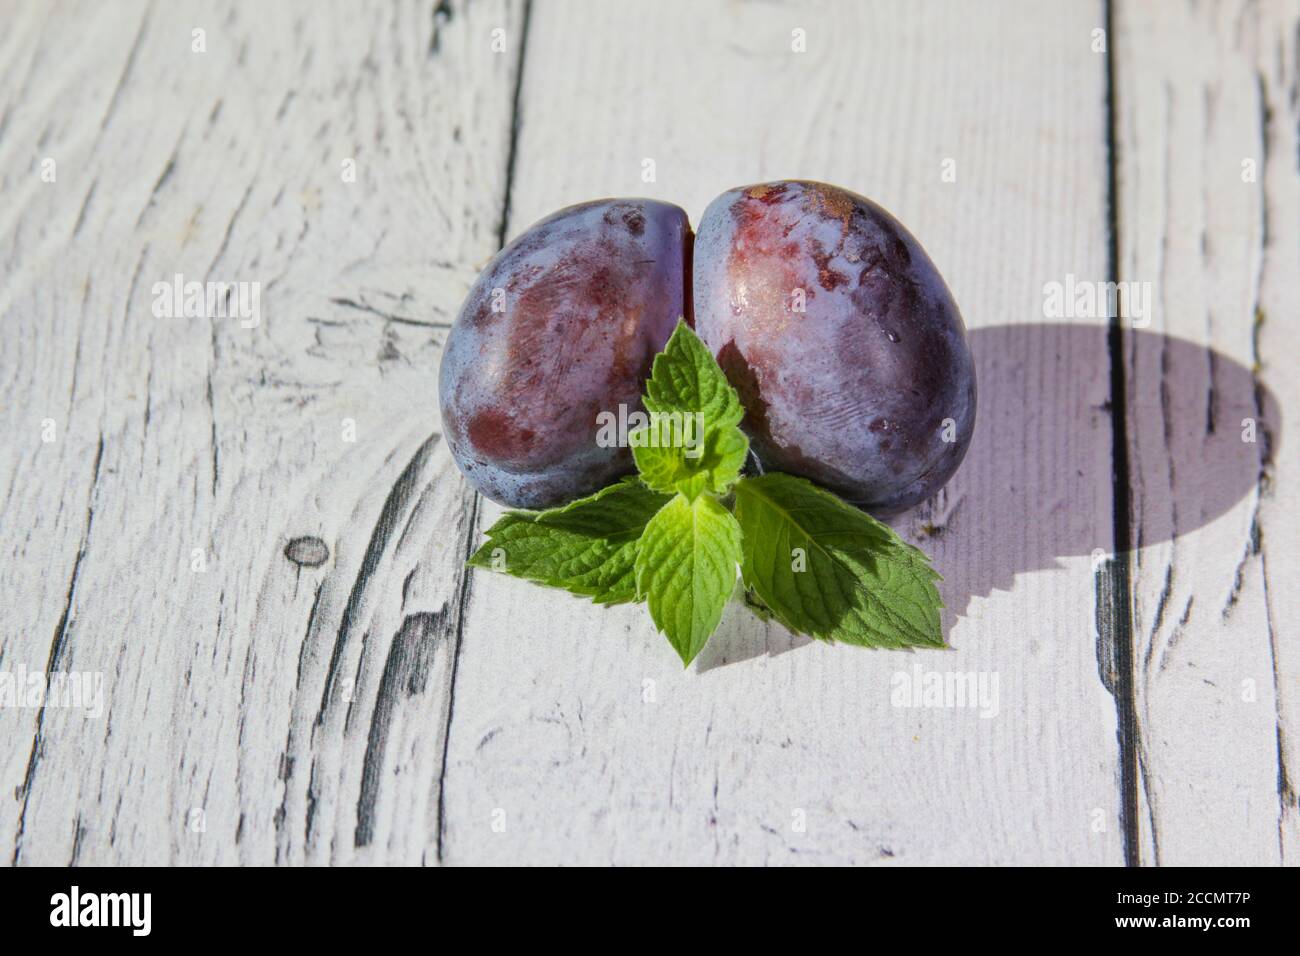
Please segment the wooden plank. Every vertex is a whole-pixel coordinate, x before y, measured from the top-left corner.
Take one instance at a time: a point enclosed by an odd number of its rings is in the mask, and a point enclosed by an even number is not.
[[[950,654],[909,654],[809,645],[732,607],[699,663],[686,674],[640,608],[602,609],[498,575],[474,574],[460,656],[447,766],[444,855],[451,862],[1121,863],[1115,706],[1108,692],[1110,651],[1096,640],[1093,553],[1113,550],[1108,358],[1103,319],[1044,322],[1043,284],[1073,274],[1103,280],[1107,269],[1105,58],[1090,48],[1102,9],[1075,3],[982,5],[887,3],[817,7],[668,3],[537,6],[530,31],[510,232],[565,204],[601,195],[645,195],[678,202],[696,219],[710,199],[725,188],[774,177],[808,177],[844,184],[890,207],[927,246],[964,309],[982,377],[978,428],[967,463],[942,495],[898,524],[931,552],[944,576]],[[1001,692],[998,716],[984,720],[971,710],[891,707],[891,681],[914,668],[996,675]]]
[[[1300,766],[1300,657],[1292,640],[1300,604],[1300,432],[1290,417],[1300,405],[1300,388],[1290,368],[1300,290],[1300,173],[1297,169],[1297,37],[1300,3],[1148,4],[1124,1],[1116,7],[1117,154],[1120,188],[1121,279],[1150,283],[1155,307],[1151,327],[1126,331],[1133,525],[1139,532],[1133,584],[1137,707],[1142,781],[1141,859],[1148,864],[1257,864],[1300,861],[1295,782]]]
[[[441,768],[462,563],[474,502],[437,438],[436,367],[445,328],[478,268],[498,245],[521,28],[521,3],[334,5],[300,3],[251,6],[229,3],[23,5],[11,12],[0,48],[0,255],[6,263],[0,313],[6,332],[0,376],[0,589],[5,601],[0,667],[101,674],[106,706],[99,720],[68,709],[0,709],[0,791],[0,858],[21,863],[419,862],[436,856]],[[260,283],[260,321],[155,316],[153,284],[181,273],[187,280]],[[41,181],[42,159],[57,161],[55,182]],[[55,425],[55,441],[41,442],[44,419]]]

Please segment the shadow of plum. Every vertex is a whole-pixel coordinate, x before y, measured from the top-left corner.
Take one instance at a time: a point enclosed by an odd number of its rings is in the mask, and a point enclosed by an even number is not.
[[[960,470],[936,496],[888,523],[928,553],[944,579],[939,588],[946,605],[942,620],[945,636],[967,612],[972,598],[1013,589],[1018,574],[1060,567],[1063,558],[1085,555],[1109,559],[1114,554],[1116,492],[1127,497],[1134,547],[1170,541],[1215,521],[1256,488],[1281,432],[1281,413],[1274,398],[1244,365],[1201,344],[1132,328],[1124,330],[1128,464],[1127,485],[1119,488],[1113,452],[1114,422],[1110,405],[1111,373],[1105,326],[1076,324],[1023,324],[978,328],[969,334],[978,372],[979,403],[974,437]],[[734,600],[696,665],[702,671],[767,654],[778,655],[810,643],[777,625],[767,628]]]

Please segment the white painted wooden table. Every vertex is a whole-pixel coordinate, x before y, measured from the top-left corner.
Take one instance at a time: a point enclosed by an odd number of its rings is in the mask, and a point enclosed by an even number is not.
[[[103,709],[0,707],[0,857],[18,864],[623,863],[1295,864],[1300,858],[1300,588],[1300,377],[1293,372],[1300,298],[1300,6],[1295,2],[739,2],[68,3],[5,0],[0,14],[0,672],[99,675]],[[941,496],[896,522],[942,571],[950,653],[906,654],[810,644],[735,608],[689,672],[637,607],[602,609],[501,576],[465,572],[462,559],[500,509],[472,494],[440,441],[435,381],[446,329],[476,272],[504,240],[556,207],[603,195],[649,195],[699,212],[722,189],[778,176],[826,179],[875,198],[905,221],[930,251],[963,309],[980,370],[980,420],[967,462]],[[186,280],[260,283],[260,321],[155,316],[153,284]],[[1045,314],[1049,282],[1150,282],[1151,307],[1143,323]],[[998,712],[893,706],[890,690],[912,669],[997,676]]]

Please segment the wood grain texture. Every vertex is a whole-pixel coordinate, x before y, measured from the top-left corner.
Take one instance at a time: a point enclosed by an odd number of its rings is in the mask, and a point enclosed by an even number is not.
[[[639,608],[601,609],[500,576],[476,574],[467,610],[448,755],[446,858],[451,862],[1006,863],[1121,863],[1115,707],[1099,657],[1092,551],[1113,549],[1108,361],[1104,320],[1055,324],[1044,321],[1042,283],[1073,273],[1102,276],[1106,267],[1105,58],[1089,49],[1102,10],[1085,4],[1002,4],[995,18],[975,4],[662,5],[539,4],[534,11],[520,105],[520,136],[510,224],[512,235],[553,208],[596,195],[646,195],[681,203],[695,221],[713,195],[735,185],[787,176],[831,180],[873,197],[897,214],[927,246],[963,308],[981,372],[980,422],[967,462],[940,498],[900,523],[902,532],[931,551],[944,582],[951,653],[909,654],[807,644],[733,606],[697,664],[687,673]],[[891,707],[891,680],[913,668],[998,675],[999,715]],[[806,30],[807,53],[792,52],[795,29]],[[942,181],[947,158],[955,160],[956,182]]]
[[[1300,863],[1295,781],[1300,768],[1300,655],[1295,648],[1300,550],[1300,432],[1294,419],[1300,398],[1292,365],[1300,287],[1300,170],[1297,166],[1300,82],[1297,60],[1300,6],[1294,2],[1174,4],[1119,3],[1116,11],[1117,114],[1121,279],[1151,283],[1154,305],[1151,328],[1125,332],[1134,524],[1137,534],[1133,584],[1136,691],[1141,763],[1141,855],[1148,865]]]
[[[1298,3],[1116,2],[625,3],[482,0],[427,3],[84,3],[0,5],[0,672],[89,672],[103,677],[105,711],[0,707],[0,859],[16,864],[633,863],[1295,863],[1300,857],[1300,665],[1292,623],[1300,611],[1300,385],[1289,371],[1300,292]],[[498,508],[473,494],[440,441],[435,382],[444,334],[474,276],[505,238],[562,205],[605,195],[644,195],[680,203],[694,220],[723,189],[780,176],[825,179],[870,196],[895,213],[924,243],[963,308],[980,374],[980,418],[966,463],[942,494],[895,523],[942,571],[950,653],[875,652],[809,643],[734,606],[688,672],[639,606],[607,609],[462,564]],[[1066,280],[1151,282],[1151,324],[1048,315],[1045,285]],[[259,283],[261,321],[155,315],[153,285],[185,280]],[[997,678],[997,710],[895,707],[894,682],[915,670]]]
[[[446,326],[478,269],[498,245],[521,28],[519,3],[480,3],[454,10],[421,4],[84,4],[16,6],[0,51],[0,232],[5,273],[0,310],[7,338],[0,370],[0,591],[4,592],[3,667],[102,672],[107,706],[99,721],[60,709],[2,711],[0,854],[16,863],[421,862],[436,857],[441,769],[463,560],[475,504],[437,437],[436,366]],[[261,321],[154,316],[152,285],[179,272],[187,279],[261,283]],[[309,535],[329,549],[323,565],[288,560],[286,545]],[[57,160],[55,182],[39,178],[45,157]],[[57,441],[41,442],[44,419],[55,422]]]

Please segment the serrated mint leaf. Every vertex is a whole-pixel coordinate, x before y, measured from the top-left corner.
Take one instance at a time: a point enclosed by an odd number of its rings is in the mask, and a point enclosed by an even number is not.
[[[707,429],[738,425],[743,417],[743,409],[738,397],[706,346],[684,322],[680,320],[664,350],[655,357],[650,378],[647,382],[644,403],[649,412],[701,413]]]
[[[624,481],[561,507],[540,512],[511,511],[502,516],[487,532],[488,541],[469,559],[469,565],[496,570],[591,598],[597,603],[606,605],[633,601],[636,596],[635,559],[637,543],[649,521],[670,499],[633,479]]]
[[[745,583],[785,626],[795,632],[862,646],[894,648],[908,646],[945,647],[938,611],[943,607],[935,583],[939,578],[924,554],[901,539],[892,529],[806,480],[779,473],[744,478],[736,485],[736,516],[743,533],[742,575]]]
[[[736,567],[741,557],[741,531],[734,516],[715,499],[705,494],[691,501],[679,494],[650,519],[640,540],[635,560],[637,593],[647,599],[653,620],[688,666],[703,647],[717,625],[736,580]]]
[[[717,494],[725,494],[739,478],[749,450],[749,438],[737,427],[733,425],[711,429],[706,432],[703,454],[700,459],[702,469],[708,473],[707,490]]]
[[[629,441],[642,480],[653,489],[666,493],[679,492],[691,500],[704,491],[723,495],[738,478],[748,453],[748,440],[742,431],[734,425],[708,429],[701,434],[693,431],[689,425],[684,433],[689,440],[664,442],[665,435],[681,433],[653,426],[632,433]]]

